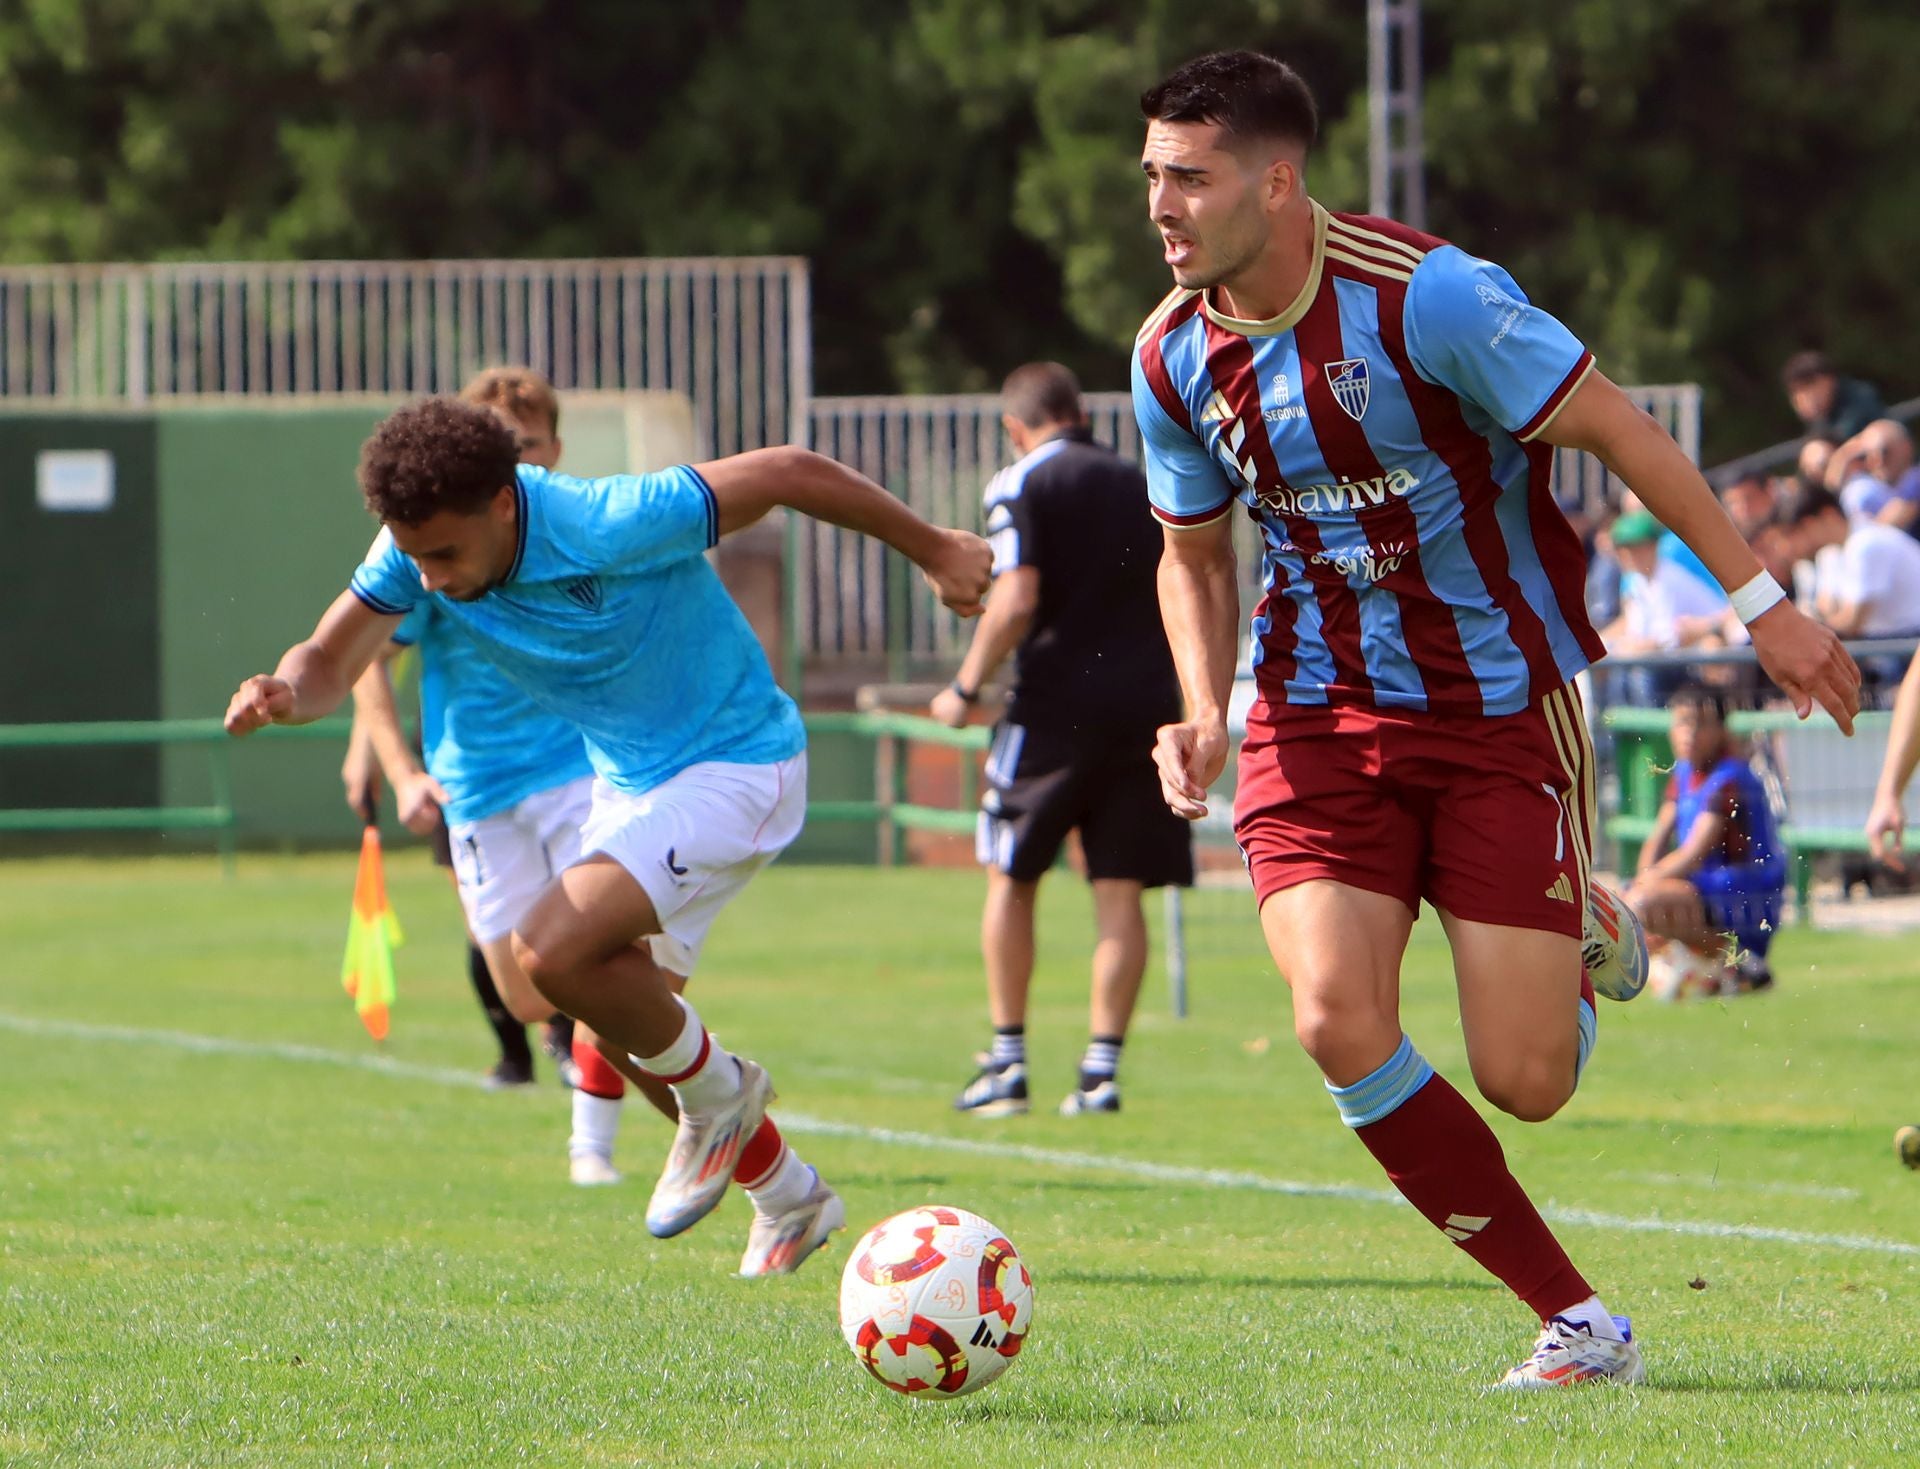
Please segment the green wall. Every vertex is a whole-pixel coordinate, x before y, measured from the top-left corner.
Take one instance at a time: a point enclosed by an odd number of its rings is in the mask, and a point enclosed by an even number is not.
[[[377,529],[361,503],[354,477],[360,445],[389,406],[383,402],[313,408],[233,407],[170,409],[156,415],[158,480],[161,486],[158,545],[161,713],[168,718],[218,717],[241,678],[273,669],[284,649],[308,633],[334,598],[341,594]],[[233,752],[234,792],[243,839],[306,842],[351,838],[357,825],[341,798],[338,770],[343,747],[331,741],[244,741]],[[163,791],[170,804],[205,800],[209,765],[204,751],[186,746],[169,750],[162,763]]]
[[[150,720],[159,712],[153,545],[157,510],[154,434],[151,420],[117,415],[0,416],[0,543],[6,554],[6,591],[0,598],[0,724],[73,720]],[[158,761],[153,749],[132,747],[107,750],[25,750],[0,752],[0,805],[13,807],[154,805],[158,787]],[[38,466],[43,452],[101,450],[110,456],[113,490],[110,504],[99,510],[50,510],[39,505]]]

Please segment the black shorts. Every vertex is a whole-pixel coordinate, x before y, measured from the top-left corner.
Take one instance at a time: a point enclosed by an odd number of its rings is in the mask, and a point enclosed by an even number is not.
[[[1191,826],[1166,807],[1152,755],[1154,732],[1150,727],[1110,731],[1069,730],[1002,722],[996,726],[986,766],[987,787],[977,828],[978,861],[1020,881],[1036,881],[1053,865],[1069,832],[1078,830],[1089,879],[1129,879],[1150,887],[1192,884]]]
[[[436,866],[450,869],[454,866],[449,828],[447,822],[443,819],[436,823],[428,839],[433,855],[433,861]]]

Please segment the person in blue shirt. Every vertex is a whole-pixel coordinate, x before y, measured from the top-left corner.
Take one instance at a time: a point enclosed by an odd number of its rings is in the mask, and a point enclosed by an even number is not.
[[[549,1051],[570,1065],[572,1125],[568,1147],[570,1177],[583,1187],[618,1182],[612,1160],[625,1090],[625,1056],[602,1056],[591,1031],[557,1015],[521,972],[511,952],[510,931],[555,873],[579,858],[579,834],[590,810],[592,770],[579,729],[540,706],[505,678],[429,604],[422,603],[401,623],[390,645],[354,687],[355,722],[347,765],[365,762],[362,751],[375,755],[395,797],[401,821],[444,851],[482,967],[474,987],[519,1037],[519,1052],[488,1074],[510,1085],[516,1060],[519,1079],[533,1079],[522,1023],[547,1022]],[[527,368],[499,367],[479,373],[462,391],[464,401],[492,409],[514,434],[521,463],[553,470],[561,457],[557,395],[544,377]],[[387,663],[405,647],[418,647],[422,752],[418,756],[400,728]],[[670,1118],[675,1115],[670,1093],[635,1072],[635,1082]]]
[[[1627,896],[1649,934],[1682,944],[1710,960],[1727,955],[1729,938],[1734,946],[1719,985],[1725,993],[1767,989],[1774,981],[1766,960],[1788,876],[1788,860],[1764,785],[1737,742],[1727,732],[1725,698],[1695,682],[1679,688],[1669,699],[1674,766],[1660,811],[1640,854],[1636,876]]]
[[[232,734],[319,718],[336,708],[408,612],[427,603],[533,701],[580,728],[596,777],[580,861],[560,872],[514,929],[512,951],[535,988],[673,1089],[680,1113],[675,1141],[646,1213],[649,1232],[665,1239],[709,1214],[734,1178],[786,1153],[765,1117],[772,1086],[760,1066],[719,1049],[669,976],[688,972],[718,912],[798,834],[805,810],[805,738],[796,707],[775,683],[756,637],[704,556],[720,537],[782,507],[880,538],[918,565],[946,606],[975,616],[991,582],[991,549],[978,535],[931,526],[879,486],[830,458],[788,446],[655,473],[583,480],[519,464],[513,433],[490,411],[436,397],[399,409],[376,429],[361,453],[361,491],[383,528],[348,588],[271,673],[246,678],[230,701],[225,724]],[[787,1207],[756,1212],[741,1275],[788,1273],[845,1224],[842,1202],[810,1169],[769,1181]]]

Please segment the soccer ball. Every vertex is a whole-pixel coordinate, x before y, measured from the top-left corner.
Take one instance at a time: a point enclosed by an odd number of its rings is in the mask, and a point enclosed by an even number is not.
[[[1910,1169],[1920,1170],[1920,1127],[1909,1125],[1898,1129],[1895,1140],[1896,1153],[1902,1162]]]
[[[887,1388],[918,1397],[946,1400],[976,1391],[1001,1376],[1022,1348],[1033,1316],[1030,1274],[1006,1235],[979,1215],[947,1206],[927,1206],[906,1211],[875,1225],[854,1247],[843,1272],[839,1304],[841,1331],[866,1370]]]

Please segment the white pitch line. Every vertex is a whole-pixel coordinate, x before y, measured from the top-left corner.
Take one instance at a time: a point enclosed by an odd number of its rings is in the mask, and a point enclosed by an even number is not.
[[[259,1042],[167,1030],[137,1028],[21,1016],[0,1012],[0,1029],[26,1034],[85,1040],[105,1040],[206,1054],[218,1054],[337,1066],[401,1078],[476,1089],[484,1088],[483,1080],[478,1073],[402,1062],[382,1055],[343,1053],[291,1043]]]
[[[877,1144],[1000,1158],[1074,1170],[1114,1173],[1165,1183],[1405,1207],[1405,1200],[1396,1192],[1350,1185],[1303,1182],[1232,1170],[1208,1169],[1074,1151],[883,1128],[820,1119],[782,1111],[781,1128],[794,1134],[853,1139]],[[204,1054],[218,1054],[344,1067],[409,1080],[474,1089],[482,1084],[475,1073],[288,1043],[259,1042],[167,1030],[146,1029],[22,1016],[0,1012],[0,1031],[166,1048]],[[1920,1245],[1868,1236],[1800,1231],[1770,1226],[1610,1214],[1549,1204],[1540,1211],[1549,1222],[1619,1231],[1766,1242],[1900,1256],[1920,1256]]]

